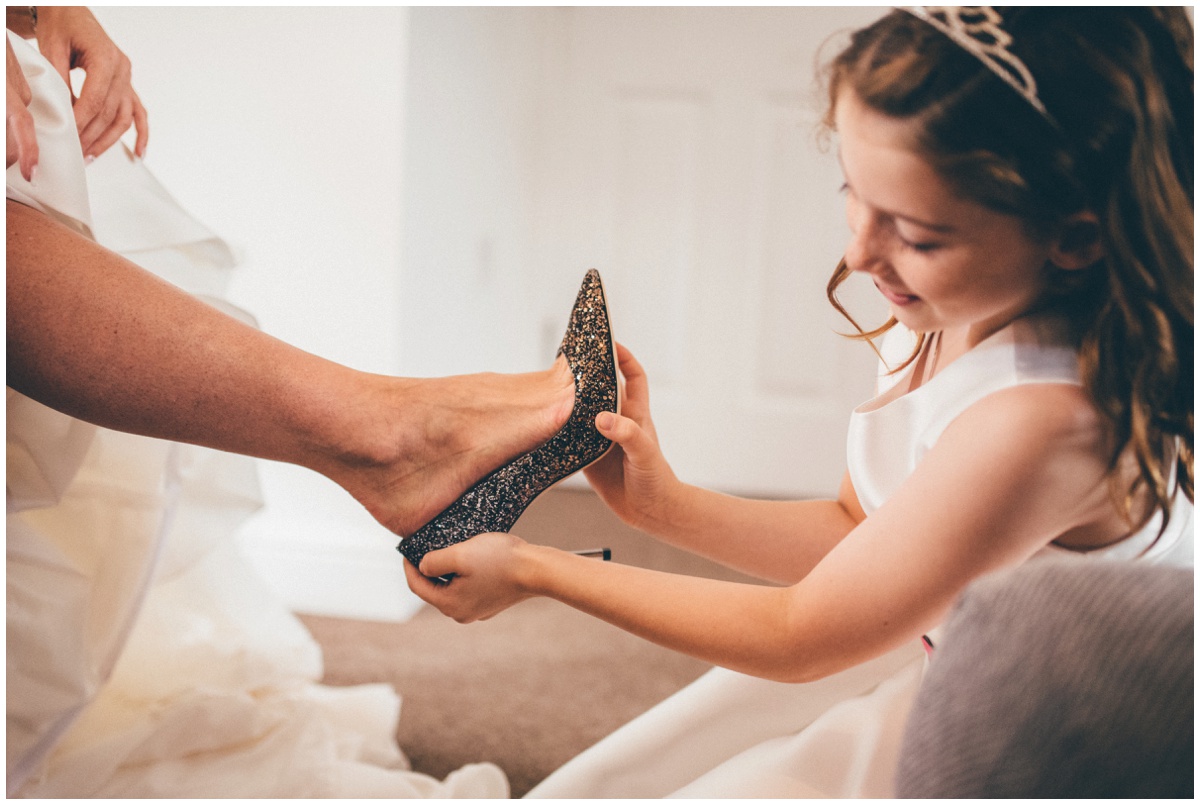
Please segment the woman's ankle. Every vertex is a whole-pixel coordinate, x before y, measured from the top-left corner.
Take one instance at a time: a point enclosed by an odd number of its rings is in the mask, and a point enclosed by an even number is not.
[[[488,473],[545,442],[567,423],[574,405],[574,381],[564,360],[547,370],[520,375],[489,374],[425,379],[394,378],[371,375],[358,376],[346,402],[347,416],[330,426],[317,452],[323,456],[313,467],[344,487],[391,531],[406,535],[425,523]]]

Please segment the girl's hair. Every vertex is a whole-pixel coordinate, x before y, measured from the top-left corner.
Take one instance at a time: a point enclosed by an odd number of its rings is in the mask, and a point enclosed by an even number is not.
[[[1033,236],[1050,236],[1069,215],[1087,210],[1099,217],[1105,256],[1088,269],[1068,271],[1046,266],[1047,294],[1041,305],[1066,317],[1079,351],[1083,384],[1111,432],[1110,474],[1114,496],[1133,525],[1141,526],[1161,510],[1163,533],[1178,489],[1194,501],[1193,146],[1194,142],[1193,27],[1183,8],[997,8],[1013,41],[1008,49],[1028,67],[1051,121],[973,55],[924,20],[897,10],[859,32],[829,66],[827,126],[832,130],[834,106],[846,88],[878,113],[911,122],[912,144],[963,197],[1021,219]],[[836,289],[851,273],[843,260],[828,283],[829,299],[868,340],[894,326],[894,319],[869,332],[857,325],[836,298]],[[1137,477],[1123,489],[1118,464],[1128,452],[1137,460]]]

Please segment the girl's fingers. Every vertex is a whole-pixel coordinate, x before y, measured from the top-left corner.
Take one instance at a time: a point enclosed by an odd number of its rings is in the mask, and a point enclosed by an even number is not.
[[[628,459],[636,464],[640,458],[645,457],[654,450],[654,444],[644,429],[635,421],[631,418],[606,412],[597,415],[596,425],[601,435],[619,444]]]
[[[458,564],[455,560],[455,553],[454,546],[433,551],[425,555],[420,562],[419,571],[427,580],[455,573],[459,570]]]
[[[616,354],[619,367],[627,382],[636,382],[644,384],[646,382],[644,369],[629,349],[620,343],[616,343]]]
[[[647,417],[649,409],[649,396],[648,383],[644,369],[630,351],[624,345],[617,343],[617,360],[624,382],[622,401],[625,413],[636,419],[643,419]]]
[[[425,576],[406,559],[402,562],[407,582],[411,591],[427,603],[434,603],[431,598],[438,588],[438,582]]]

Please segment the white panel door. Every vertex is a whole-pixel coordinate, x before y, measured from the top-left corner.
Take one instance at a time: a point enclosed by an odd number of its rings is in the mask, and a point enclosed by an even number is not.
[[[818,143],[817,126],[824,107],[814,79],[819,49],[835,33],[877,18],[880,9],[578,8],[563,10],[545,59],[556,71],[549,77],[538,149],[531,271],[554,290],[543,299],[566,299],[586,267],[600,268],[608,292],[618,339],[630,347],[648,369],[655,420],[668,458],[684,480],[737,493],[773,496],[832,495],[845,467],[845,431],[850,409],[871,394],[876,361],[869,347],[837,335],[850,329],[825,300],[824,286],[840,257],[847,235],[838,191],[841,181],[833,148]],[[886,313],[873,296],[857,286],[843,295],[864,324],[878,324]],[[543,310],[545,338],[556,338],[563,311]]]

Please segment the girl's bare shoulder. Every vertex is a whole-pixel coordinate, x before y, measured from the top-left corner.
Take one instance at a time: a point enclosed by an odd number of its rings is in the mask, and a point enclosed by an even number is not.
[[[1093,443],[1098,448],[1103,447],[1103,419],[1084,388],[1074,383],[1030,383],[1011,387],[992,393],[967,408],[950,427],[974,431],[981,437],[992,437],[1029,444],[1035,449],[1062,445],[1063,441]]]
[[[1050,499],[1077,501],[1080,507],[1072,516],[1088,519],[1109,516],[1107,481],[1111,469],[1107,433],[1103,418],[1082,386],[1064,383],[1040,383],[1010,387],[987,396],[966,409],[944,432],[940,447],[957,455],[957,460],[986,468],[992,483]]]

